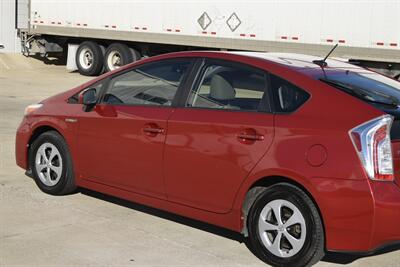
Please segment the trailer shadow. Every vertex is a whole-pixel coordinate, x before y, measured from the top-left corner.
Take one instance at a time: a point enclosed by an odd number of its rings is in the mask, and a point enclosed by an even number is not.
[[[42,62],[46,65],[50,65],[59,66],[66,65],[66,57],[63,55],[59,53],[57,54],[45,56],[44,57],[38,54],[30,55],[29,57],[33,58]]]
[[[246,247],[254,254],[250,245],[244,237],[239,233],[223,228],[203,222],[192,219],[154,208],[107,195],[91,190],[80,188],[79,193],[105,201],[134,210],[165,219],[187,226],[229,239],[235,241],[242,243],[245,243]],[[327,252],[325,256],[322,260],[324,262],[346,265],[351,263],[359,259],[369,257],[375,256],[395,251],[400,250],[400,243],[396,243],[385,247],[376,251],[375,253],[365,254],[357,254],[333,252]]]

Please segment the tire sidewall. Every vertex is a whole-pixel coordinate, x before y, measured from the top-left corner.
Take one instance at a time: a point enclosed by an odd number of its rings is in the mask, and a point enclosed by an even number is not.
[[[250,211],[248,219],[249,233],[250,243],[254,253],[258,257],[265,262],[274,266],[307,266],[316,252],[314,248],[318,248],[317,240],[319,239],[315,230],[318,226],[316,220],[315,215],[311,209],[303,200],[301,195],[298,191],[286,186],[274,186],[267,189],[256,199],[254,204]],[[306,225],[306,237],[305,242],[301,250],[296,254],[291,257],[283,258],[276,256],[270,252],[268,250],[263,244],[258,233],[258,222],[261,212],[266,205],[270,202],[278,199],[282,199],[290,202],[298,208],[304,217]]]
[[[107,72],[112,70],[108,64],[108,58],[112,52],[117,52],[120,54],[121,58],[121,66],[125,65],[137,60],[131,50],[127,45],[123,44],[115,43],[116,44],[111,44],[106,50],[104,58],[104,67]]]
[[[79,45],[79,47],[77,51],[75,60],[80,74],[88,76],[92,76],[97,75],[101,73],[103,68],[104,54],[104,52],[100,46],[94,42],[86,41]],[[85,49],[89,49],[91,52],[93,56],[93,62],[90,68],[85,69],[80,63],[80,56],[82,52]]]
[[[133,62],[137,61],[141,59],[141,53],[139,51],[134,48],[130,48],[130,51],[132,55],[132,58]]]
[[[67,184],[71,169],[71,164],[68,151],[64,142],[61,137],[51,133],[44,133],[37,138],[31,145],[29,159],[30,165],[34,179],[38,187],[44,192],[53,195],[58,195],[62,193]],[[37,171],[35,165],[36,155],[39,148],[43,143],[50,143],[56,147],[59,151],[62,159],[63,167],[61,177],[57,184],[53,186],[48,186],[44,184],[40,179]]]

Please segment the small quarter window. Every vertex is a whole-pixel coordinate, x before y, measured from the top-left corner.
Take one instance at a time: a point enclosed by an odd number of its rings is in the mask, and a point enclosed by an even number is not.
[[[270,75],[271,79],[271,85],[273,93],[274,103],[274,107],[276,112],[280,112],[287,113],[292,112],[299,108],[302,104],[306,102],[309,97],[308,93],[296,86],[281,78],[274,75]]]

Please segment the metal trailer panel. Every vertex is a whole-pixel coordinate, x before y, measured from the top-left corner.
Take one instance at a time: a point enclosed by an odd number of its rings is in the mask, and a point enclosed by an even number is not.
[[[16,22],[15,11],[16,9],[15,0],[0,0],[0,46],[5,46],[0,51],[1,52],[16,52],[20,51],[20,43],[17,37]]]
[[[72,0],[49,1],[41,0],[31,0],[31,33],[144,42],[218,48],[266,51],[281,51],[323,55],[335,42],[341,45],[334,55],[343,57],[374,60],[384,60],[390,62],[400,62],[400,1],[385,0],[381,1],[350,1],[346,0],[328,1],[249,1],[245,2],[231,1],[150,1]]]
[[[208,48],[216,48],[238,50],[267,51],[272,52],[280,52],[301,53],[313,55],[325,55],[332,47],[332,45],[311,44],[297,43],[287,43],[275,41],[252,40],[227,38],[218,38],[198,36],[178,35],[171,35],[154,33],[136,32],[114,31],[91,29],[82,29],[63,27],[56,28],[48,26],[38,26],[30,32],[34,33],[87,38],[93,38],[115,40],[122,40],[136,42],[182,45],[187,46],[196,46]],[[367,60],[393,62],[400,62],[400,55],[398,50],[390,49],[361,48],[359,47],[339,46],[335,51],[335,57],[364,59]]]
[[[17,28],[23,30],[24,30],[28,29],[29,25],[29,0],[18,0],[16,1],[17,5],[16,12],[16,18]]]

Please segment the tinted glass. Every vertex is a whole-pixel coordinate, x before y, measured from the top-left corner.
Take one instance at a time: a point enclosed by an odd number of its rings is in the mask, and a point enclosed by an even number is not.
[[[110,104],[141,105],[156,105],[169,106],[171,105],[178,88],[186,73],[192,60],[186,59],[178,60],[166,60],[154,63],[150,63],[122,74],[112,79],[111,79],[108,91],[107,92],[104,97],[104,102]]]
[[[186,106],[191,107],[218,109],[240,110],[249,111],[257,111],[263,98],[266,86],[264,73],[246,66],[241,67],[241,65],[229,66],[214,64],[206,67],[206,69],[200,82],[190,93]]]
[[[341,71],[329,72],[324,75],[320,75],[315,77],[330,85],[348,93],[368,103],[385,112],[394,116],[395,118],[391,128],[391,136],[392,140],[400,140],[400,83],[397,81],[379,74],[373,72],[367,71],[356,72],[348,70],[339,70]]]
[[[273,93],[274,103],[274,107],[276,112],[292,112],[299,108],[309,98],[309,94],[303,90],[296,86],[281,78],[274,75],[270,75],[271,79],[271,85]]]
[[[372,101],[379,102],[383,104],[400,104],[400,84],[399,82],[379,74],[372,72],[337,71],[339,72],[330,73],[317,77],[321,80],[327,82],[331,85],[336,86],[332,82],[337,83],[337,87],[341,86],[345,89],[347,88],[357,96],[367,101]]]

